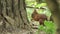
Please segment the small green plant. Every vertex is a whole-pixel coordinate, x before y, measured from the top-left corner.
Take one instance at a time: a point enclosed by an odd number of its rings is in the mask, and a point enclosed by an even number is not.
[[[54,34],[55,32],[55,28],[56,30],[54,23],[51,21],[46,21],[44,22],[45,26],[39,25],[38,27],[38,31],[41,31],[39,30],[44,31],[47,33],[45,34]],[[40,32],[35,33],[38,34]]]

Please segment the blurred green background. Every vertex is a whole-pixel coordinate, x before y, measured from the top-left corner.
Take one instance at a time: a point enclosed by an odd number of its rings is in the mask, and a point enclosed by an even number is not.
[[[43,0],[41,0],[41,3],[37,3],[36,0],[25,0],[26,4],[27,16],[29,21],[31,22],[31,15],[33,12],[35,8],[37,8],[37,12],[41,14],[44,14],[48,16],[48,20],[50,18],[51,14],[51,13],[45,1]],[[51,21],[46,21],[44,22],[46,26],[45,27],[40,25],[38,26],[38,30],[42,30],[46,32],[46,34],[54,34],[55,32],[55,28],[56,30],[55,24]],[[46,8],[44,9],[40,9],[41,7]],[[37,34],[38,34],[38,33],[37,32]]]

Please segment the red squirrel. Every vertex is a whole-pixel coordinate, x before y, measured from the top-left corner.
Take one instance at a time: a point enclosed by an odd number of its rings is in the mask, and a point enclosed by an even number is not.
[[[44,14],[38,14],[36,10],[37,9],[35,9],[32,14],[32,16],[31,14],[32,20],[37,21],[39,21],[39,24],[45,26],[44,21],[47,20],[47,16]]]

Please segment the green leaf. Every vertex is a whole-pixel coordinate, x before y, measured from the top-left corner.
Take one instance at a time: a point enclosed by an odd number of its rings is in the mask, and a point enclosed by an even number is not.
[[[45,3],[40,3],[42,4],[37,4],[36,7],[40,7],[47,6],[47,4]]]

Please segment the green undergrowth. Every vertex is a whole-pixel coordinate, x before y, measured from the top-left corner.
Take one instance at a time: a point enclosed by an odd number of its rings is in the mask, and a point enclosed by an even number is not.
[[[45,26],[39,25],[38,27],[38,31],[36,33],[37,34],[39,33],[39,31],[43,31],[47,34],[54,34],[56,29],[55,24],[51,21],[46,21],[44,22]]]

